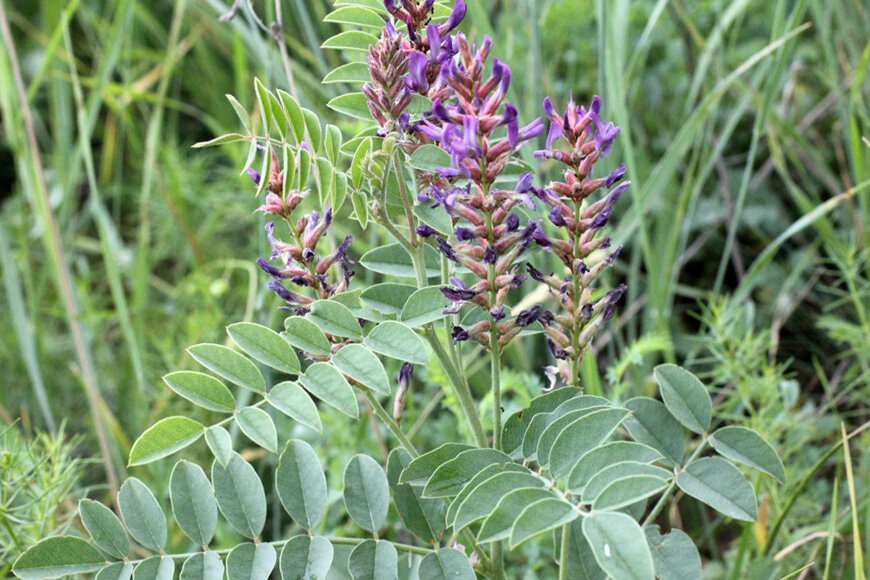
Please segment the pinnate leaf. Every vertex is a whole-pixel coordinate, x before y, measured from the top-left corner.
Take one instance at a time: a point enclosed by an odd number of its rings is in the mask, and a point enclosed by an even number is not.
[[[647,526],[644,530],[652,553],[657,579],[662,580],[700,580],[702,576],[702,562],[696,546],[689,536],[681,530],[674,528],[667,534],[662,535],[656,526]]]
[[[589,480],[606,467],[624,461],[633,461],[649,464],[662,458],[661,453],[646,445],[629,441],[614,441],[591,450],[585,453],[570,472],[568,479],[569,492],[576,494],[581,493],[585,485]]]
[[[423,491],[423,497],[448,497],[458,494],[462,487],[467,483],[482,469],[493,464],[502,465],[510,462],[510,458],[500,450],[483,448],[465,451],[438,467],[429,479]]]
[[[213,377],[204,373],[189,371],[178,371],[166,375],[162,379],[174,392],[199,406],[212,411],[227,413],[233,412],[235,408],[235,401],[231,393],[224,383]]]
[[[396,580],[398,576],[398,554],[394,546],[388,541],[365,540],[354,548],[350,554],[348,562],[348,571],[354,580]]]
[[[331,350],[331,346],[329,341],[320,329],[312,322],[304,318],[297,316],[293,316],[285,319],[285,325],[286,331],[279,335],[291,345],[304,351],[315,355],[326,356],[330,354]]]
[[[612,577],[629,580],[653,580],[655,576],[652,556],[643,531],[635,520],[622,512],[596,512],[584,519],[582,529],[600,567]]]
[[[310,530],[316,528],[326,507],[327,497],[327,482],[318,458],[309,444],[300,440],[290,440],[281,454],[276,472],[276,489],[283,507],[295,522],[304,528]]]
[[[266,499],[262,483],[254,468],[237,453],[234,453],[225,468],[216,461],[212,467],[212,480],[218,505],[221,512],[236,531],[245,537],[255,539],[261,532],[266,520]]]
[[[70,536],[57,536],[44,539],[30,548],[16,560],[12,567],[12,571],[23,580],[40,580],[59,577],[72,574],[82,574],[94,572],[106,565],[106,560],[96,549],[83,539]]]
[[[712,416],[712,402],[706,388],[697,377],[688,371],[678,366],[671,364],[663,364],[655,367],[654,374],[660,388],[663,400],[669,411],[687,428],[695,433],[702,434],[709,429]]]
[[[298,535],[291,538],[284,546],[281,553],[279,566],[282,580],[324,580],[329,571],[333,559],[334,551],[332,544],[325,537],[317,536]]]
[[[421,540],[429,544],[439,543],[445,530],[445,513],[446,507],[443,501],[436,499],[429,499],[421,498],[421,489],[399,481],[401,473],[411,462],[411,457],[408,451],[402,448],[396,448],[390,454],[387,465],[387,476],[397,510],[404,526]]]
[[[172,454],[188,446],[197,440],[203,434],[205,427],[197,421],[181,416],[176,416],[163,419],[142,433],[135,442],[130,452],[129,465],[133,466],[147,464]]]
[[[226,559],[226,570],[228,580],[268,580],[277,560],[277,554],[275,549],[270,543],[243,543],[231,550]]]
[[[228,432],[221,426],[216,425],[206,429],[205,434],[206,443],[218,462],[225,467],[231,459],[233,450],[232,445],[232,439]]]
[[[716,430],[709,439],[715,451],[730,459],[747,465],[770,475],[783,483],[785,482],[785,472],[783,464],[773,447],[761,438],[758,433],[748,428],[740,426],[727,426]]]
[[[174,467],[171,474],[169,486],[173,515],[184,533],[193,541],[199,545],[206,546],[210,543],[215,533],[217,522],[217,507],[212,486],[206,474],[200,466],[188,461],[179,461]]]
[[[79,502],[78,510],[84,526],[96,546],[110,556],[116,559],[122,559],[127,557],[130,547],[126,532],[121,522],[112,510],[93,500],[84,499]]]
[[[180,580],[222,580],[224,575],[224,565],[219,555],[213,551],[195,553],[184,561],[180,576]]]
[[[227,326],[227,332],[234,342],[246,353],[258,361],[277,370],[290,374],[295,374],[299,372],[300,366],[296,353],[278,333],[271,329],[258,324],[247,322],[241,322]]]
[[[382,527],[386,518],[389,506],[389,486],[385,473],[381,467],[374,459],[367,455],[355,455],[347,465],[344,475],[344,500],[348,513],[359,526],[368,532],[375,532]]]
[[[680,424],[667,409],[663,404],[653,399],[644,397],[637,397],[626,402],[625,407],[632,411],[632,415],[626,419],[625,425],[629,432],[636,441],[649,446],[662,453],[666,461],[672,465],[676,465],[681,463],[684,451],[684,433]]]
[[[733,465],[718,457],[706,457],[692,462],[686,469],[677,474],[676,481],[679,488],[689,495],[707,504],[726,516],[745,521],[754,521],[757,517],[757,502],[753,487]]]
[[[438,467],[457,456],[464,451],[475,449],[473,446],[459,443],[445,443],[435,449],[416,458],[408,464],[402,473],[399,480],[402,483],[406,483],[416,486],[421,486],[425,484]]]
[[[450,548],[443,548],[425,556],[420,564],[418,575],[420,580],[476,580],[476,575],[467,557],[458,550]]]
[[[571,504],[564,499],[551,496],[551,497],[539,500],[530,504],[522,511],[512,527],[510,535],[510,545],[511,549],[540,534],[557,528],[569,523],[580,516],[580,512]]]
[[[261,373],[251,361],[242,355],[224,346],[216,344],[199,344],[188,348],[188,351],[194,359],[208,369],[225,379],[241,387],[260,393],[265,392],[265,381]]]
[[[371,350],[389,357],[414,364],[428,365],[429,361],[429,355],[424,342],[414,331],[398,322],[392,321],[386,321],[377,325],[366,337],[364,342]]]
[[[277,431],[273,421],[266,412],[257,407],[250,406],[242,409],[235,415],[235,420],[244,434],[256,444],[271,452],[277,452]]]
[[[299,380],[302,385],[311,393],[325,403],[353,418],[358,418],[359,412],[355,391],[339,371],[327,363],[318,362],[309,366]]]
[[[270,405],[296,421],[320,433],[322,429],[322,425],[316,405],[306,391],[295,382],[287,381],[277,384],[265,395],[265,399]]]
[[[122,517],[127,529],[134,540],[144,547],[154,551],[162,551],[167,539],[167,525],[165,517],[153,493],[144,483],[137,479],[130,477],[122,485],[118,494],[118,504]]]
[[[377,393],[389,396],[392,390],[384,367],[376,355],[363,345],[357,344],[349,344],[341,348],[330,360],[330,363],[347,376]]]

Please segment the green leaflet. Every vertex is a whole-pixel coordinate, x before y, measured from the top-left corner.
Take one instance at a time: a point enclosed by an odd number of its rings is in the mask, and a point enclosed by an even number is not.
[[[199,545],[206,546],[210,543],[215,533],[217,522],[217,506],[212,485],[204,471],[199,465],[186,461],[179,461],[173,469],[170,478],[169,489],[173,515],[184,533],[193,541]]]

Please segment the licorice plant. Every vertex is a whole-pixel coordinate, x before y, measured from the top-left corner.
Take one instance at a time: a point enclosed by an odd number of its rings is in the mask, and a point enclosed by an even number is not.
[[[467,8],[462,0],[449,7],[433,0],[340,0],[327,20],[379,28],[378,36],[350,29],[325,42],[324,47],[364,52],[364,58],[333,70],[323,82],[361,83],[360,91],[333,98],[329,106],[366,126],[347,142],[338,126],[326,125],[288,93],[254,82],[261,128],[234,98],[229,97],[244,129],[203,145],[248,142],[247,167],[266,219],[269,254],[257,261],[287,317],[281,332],[247,321],[226,328],[233,345],[198,344],[188,353],[209,372],[177,371],[163,377],[168,388],[214,416],[208,425],[182,415],[162,419],[137,438],[128,458],[132,467],[161,460],[203,439],[214,457],[209,473],[191,461],[179,460],[157,495],[137,478],[127,478],[117,497],[118,512],[88,499],[79,504],[82,527],[91,536],[46,537],[16,561],[13,572],[25,580],[98,572],[97,578],[171,578],[178,566],[182,578],[244,578],[323,579],[333,570],[353,578],[502,579],[524,573],[510,553],[529,541],[540,543],[534,575],[543,578],[701,578],[702,564],[694,540],[677,528],[662,532],[660,516],[678,490],[732,519],[753,521],[758,513],[755,491],[735,462],[783,480],[783,467],[774,449],[750,429],[720,425],[706,387],[690,372],[669,363],[654,369],[661,400],[642,396],[621,403],[583,393],[580,364],[594,337],[614,315],[625,287],[605,288],[601,275],[621,253],[604,233],[629,185],[624,164],[605,171],[621,129],[603,120],[606,108],[596,96],[583,106],[570,99],[563,111],[546,98],[541,119],[507,101],[512,73],[489,37],[469,40],[460,28]],[[363,405],[390,435],[386,465],[365,454],[354,455],[344,470],[341,517],[324,518],[339,496],[329,494],[321,459],[299,433],[323,431],[322,414],[358,421]],[[418,367],[431,366],[442,376],[468,440],[446,442],[424,453],[410,440],[402,420]],[[550,387],[522,410],[503,418],[501,353],[518,338],[548,345]],[[491,377],[491,428],[484,429],[479,395],[471,391],[463,361],[472,349],[487,352]],[[332,230],[338,220],[354,220],[363,231],[376,223],[387,243],[358,256],[352,235],[338,242]],[[228,427],[237,427],[253,445],[278,458],[257,469],[235,449]],[[170,529],[158,498],[168,491],[173,519],[192,547],[181,555],[165,553]],[[232,548],[213,548],[219,513],[243,541]],[[557,166],[561,179],[544,184],[519,153],[525,147],[541,167]],[[551,299],[524,309],[511,308],[538,286],[547,287]],[[275,412],[300,425],[292,439],[275,427]],[[541,254],[554,254],[561,271],[542,270]],[[264,532],[267,517],[280,524]]]

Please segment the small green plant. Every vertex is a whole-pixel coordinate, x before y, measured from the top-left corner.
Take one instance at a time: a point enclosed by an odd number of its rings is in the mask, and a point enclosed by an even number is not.
[[[660,530],[660,516],[679,490],[730,518],[752,522],[758,514],[755,492],[735,462],[783,481],[785,471],[774,449],[750,428],[722,425],[703,383],[676,364],[659,365],[654,372],[662,400],[642,396],[626,401],[583,393],[580,367],[594,337],[614,315],[625,286],[603,288],[602,275],[620,255],[604,232],[629,184],[624,165],[603,169],[621,128],[602,120],[602,102],[594,96],[587,107],[570,100],[563,114],[547,98],[542,105],[549,127],[539,117],[525,124],[507,96],[512,69],[491,55],[492,38],[471,42],[459,28],[467,10],[464,2],[341,0],[327,20],[364,26],[326,40],[326,47],[367,53],[366,62],[353,62],[331,71],[323,82],[363,85],[328,104],[363,126],[350,140],[288,94],[254,82],[261,128],[233,97],[229,97],[244,129],[202,145],[248,142],[247,171],[263,201],[270,255],[257,261],[287,313],[282,332],[247,321],[226,327],[233,345],[197,344],[187,351],[208,373],[178,370],[163,377],[170,390],[212,414],[207,422],[176,414],[158,421],[136,440],[129,457],[130,466],[153,464],[203,439],[215,458],[209,469],[181,459],[157,495],[135,476],[124,481],[117,498],[118,514],[89,499],[79,503],[82,525],[91,537],[53,536],[39,542],[18,558],[12,571],[26,580],[96,572],[99,578],[171,578],[179,565],[183,578],[266,578],[277,568],[283,578],[322,578],[337,568],[354,578],[503,579],[516,573],[509,553],[529,543],[554,546],[553,556],[541,557],[540,574],[553,577],[701,578],[701,560],[693,539],[678,529]],[[324,416],[356,422],[362,406],[392,437],[385,466],[367,454],[355,454],[343,467],[340,507],[331,495],[322,462],[303,434],[324,431]],[[468,441],[445,441],[424,453],[412,442],[402,422],[416,367],[429,367],[433,360]],[[544,339],[551,358],[549,392],[534,394],[524,408],[506,416],[501,356],[512,341]],[[336,221],[353,219],[362,230],[377,224],[387,242],[355,259],[352,235],[335,236]],[[466,361],[476,352],[486,353],[491,379],[484,410],[468,384]],[[545,132],[544,145],[533,158],[559,167],[560,179],[536,186],[534,170],[518,154]],[[238,429],[256,446],[278,458],[259,471],[235,449],[228,429]],[[165,553],[170,529],[158,499],[168,492],[173,519],[192,547],[183,553]],[[515,308],[528,286],[545,287],[554,298],[551,307]],[[243,540],[232,547],[212,549],[220,515]],[[541,271],[533,263],[539,253],[553,254],[561,271]],[[335,509],[360,538],[335,532]],[[274,420],[278,412],[299,425],[289,436]]]

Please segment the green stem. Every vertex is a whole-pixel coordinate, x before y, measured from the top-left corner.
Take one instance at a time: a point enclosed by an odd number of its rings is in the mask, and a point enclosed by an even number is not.
[[[646,517],[641,525],[642,528],[653,522],[661,511],[676,488],[676,476],[660,498],[650,513]],[[686,468],[698,457],[708,444],[708,440],[704,438],[687,461],[683,464],[682,469]]]
[[[579,350],[580,318],[577,314],[577,307],[579,303],[581,291],[580,280],[582,274],[578,273],[572,263],[573,292],[572,301],[573,300],[571,317],[574,321],[572,332],[571,386],[580,387],[579,375],[582,356]],[[581,215],[581,204],[578,200],[574,202],[575,223],[579,223]],[[575,231],[573,248],[575,264],[579,256],[580,248],[577,242],[577,235]]]
[[[490,317],[490,345],[491,367],[491,374],[493,405],[493,448],[497,449],[501,449],[501,400],[500,377],[500,349],[498,333],[498,322],[494,317]],[[494,287],[495,276],[494,265],[490,265],[490,269],[491,287]],[[495,297],[495,291],[491,290],[491,303],[494,303]]]
[[[372,407],[376,416],[382,421],[411,455],[416,458],[419,454],[415,447],[401,429],[389,415],[371,391],[364,389],[365,395]]]
[[[432,348],[439,362],[444,370],[461,406],[466,419],[472,432],[476,445],[483,447],[487,446],[486,437],[469,387],[464,381],[460,372],[453,364],[448,354],[439,340],[432,326],[428,325],[425,332],[425,336]]]
[[[558,580],[568,580],[567,569],[568,556],[570,548],[570,543],[571,523],[563,525],[562,530],[562,534],[560,548],[559,573]]]
[[[406,185],[400,165],[398,151],[397,154],[392,156],[394,169],[399,187],[400,195],[409,229],[410,242],[412,246],[417,246],[417,241],[415,229],[415,222],[410,203]]]

